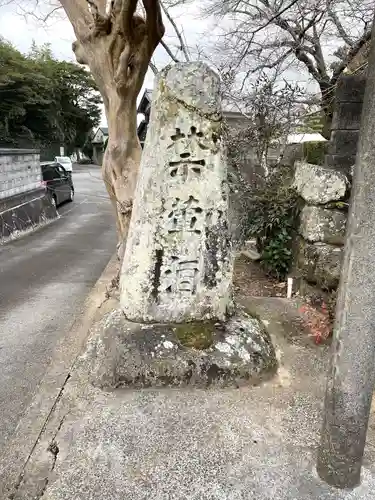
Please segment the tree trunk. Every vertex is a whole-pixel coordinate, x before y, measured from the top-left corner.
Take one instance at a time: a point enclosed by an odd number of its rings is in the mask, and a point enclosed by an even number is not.
[[[112,204],[115,210],[119,237],[118,255],[121,260],[124,250],[131,216],[133,195],[136,185],[141,155],[141,149],[137,134],[137,120],[136,99],[131,99],[115,94],[106,107],[106,113],[109,131],[109,138],[102,165],[102,173]]]
[[[109,3],[103,0],[59,0],[73,25],[77,40],[72,46],[78,62],[89,66],[103,99],[109,130],[109,138],[103,160],[102,171],[104,181],[116,214],[120,259],[124,253],[132,207],[133,195],[136,183],[141,154],[141,149],[137,135],[137,120],[136,99],[141,88],[153,53],[164,34],[164,29],[160,7],[158,0],[142,0],[145,13],[145,19],[135,12],[139,0],[116,0]]]

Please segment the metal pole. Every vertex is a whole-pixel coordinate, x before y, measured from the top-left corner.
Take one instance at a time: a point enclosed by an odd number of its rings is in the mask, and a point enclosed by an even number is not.
[[[317,464],[317,470],[320,477],[329,484],[338,488],[355,488],[360,482],[360,475],[375,379],[375,30],[374,24],[368,68],[367,82],[363,108],[358,150],[353,182],[351,202],[349,213],[345,251],[337,302],[331,365],[328,377],[324,413],[324,418]]]

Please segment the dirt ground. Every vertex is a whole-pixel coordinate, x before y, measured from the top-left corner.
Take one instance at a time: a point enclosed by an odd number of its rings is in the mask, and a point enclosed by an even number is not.
[[[238,298],[245,299],[252,297],[282,297],[286,298],[287,284],[269,276],[262,268],[259,262],[254,261],[244,256],[242,256],[237,259],[234,272],[234,293]],[[307,298],[294,297],[292,300],[295,304],[296,309],[301,317],[301,321],[308,336],[310,336],[317,345],[330,340],[333,326],[327,306],[323,303],[318,306],[314,304]]]
[[[234,292],[242,297],[286,297],[286,283],[278,281],[278,280],[267,275],[258,262],[253,261],[245,256],[242,256],[237,259],[234,272]]]

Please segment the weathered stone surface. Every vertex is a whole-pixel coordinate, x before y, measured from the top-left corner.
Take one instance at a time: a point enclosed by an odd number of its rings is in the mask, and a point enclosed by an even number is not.
[[[256,242],[256,240],[247,240],[242,247],[240,253],[245,256],[254,261],[257,261],[261,259],[261,256],[257,249]]]
[[[170,66],[161,72],[154,90],[150,123],[142,159],[129,234],[121,275],[121,306],[128,319],[135,321],[181,322],[214,318],[223,320],[231,303],[231,284],[233,257],[228,227],[227,165],[224,146],[222,142],[222,122],[219,87],[219,78],[206,64],[195,62]]]
[[[341,75],[337,83],[335,90],[335,100],[337,103],[346,102],[353,102],[362,104],[364,97],[366,82],[366,74],[359,74],[355,75],[351,75]]]
[[[337,245],[344,244],[347,215],[345,212],[334,210],[329,210],[315,206],[306,206],[302,210],[300,216],[300,223],[299,232],[305,239],[311,242],[323,242]]]
[[[329,145],[328,149],[328,153],[333,154],[347,155],[356,154],[359,135],[359,130],[335,130],[332,131]]]
[[[261,378],[274,373],[277,366],[275,354],[269,335],[260,321],[243,313],[233,317],[224,323],[211,321],[182,324],[153,324],[141,325],[127,321],[122,311],[118,310],[112,312],[99,323],[95,334],[91,339],[85,358],[91,360],[91,378],[93,385],[107,390],[122,387],[157,387],[190,385],[204,387],[214,385],[222,387],[258,383]]]
[[[343,247],[338,247],[322,243],[309,243],[300,238],[297,260],[297,268],[300,275],[310,283],[316,284],[322,288],[328,290],[337,288],[340,277],[341,266],[343,255]]]
[[[355,163],[356,155],[355,153],[347,155],[335,154],[329,154],[325,155],[325,166],[341,172],[350,179],[351,175],[351,166]]]
[[[295,174],[293,186],[306,202],[313,204],[323,204],[342,199],[346,194],[348,187],[348,182],[346,176],[339,172],[324,167],[311,164],[304,162],[296,162]]]
[[[332,123],[331,130],[354,130],[359,131],[360,126],[362,106],[356,102],[343,102],[341,103],[336,103]]]

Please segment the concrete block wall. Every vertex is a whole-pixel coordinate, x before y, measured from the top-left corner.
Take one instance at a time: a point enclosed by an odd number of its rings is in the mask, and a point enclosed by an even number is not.
[[[335,98],[334,111],[331,130],[331,135],[328,153],[325,158],[325,165],[344,174],[350,178],[351,176],[351,169],[355,163],[361,118],[362,108],[366,82],[366,76],[362,74],[356,75],[342,75],[338,81],[335,93]]]
[[[41,184],[40,158],[38,150],[0,149],[0,199],[5,199],[20,194],[40,188]]]

